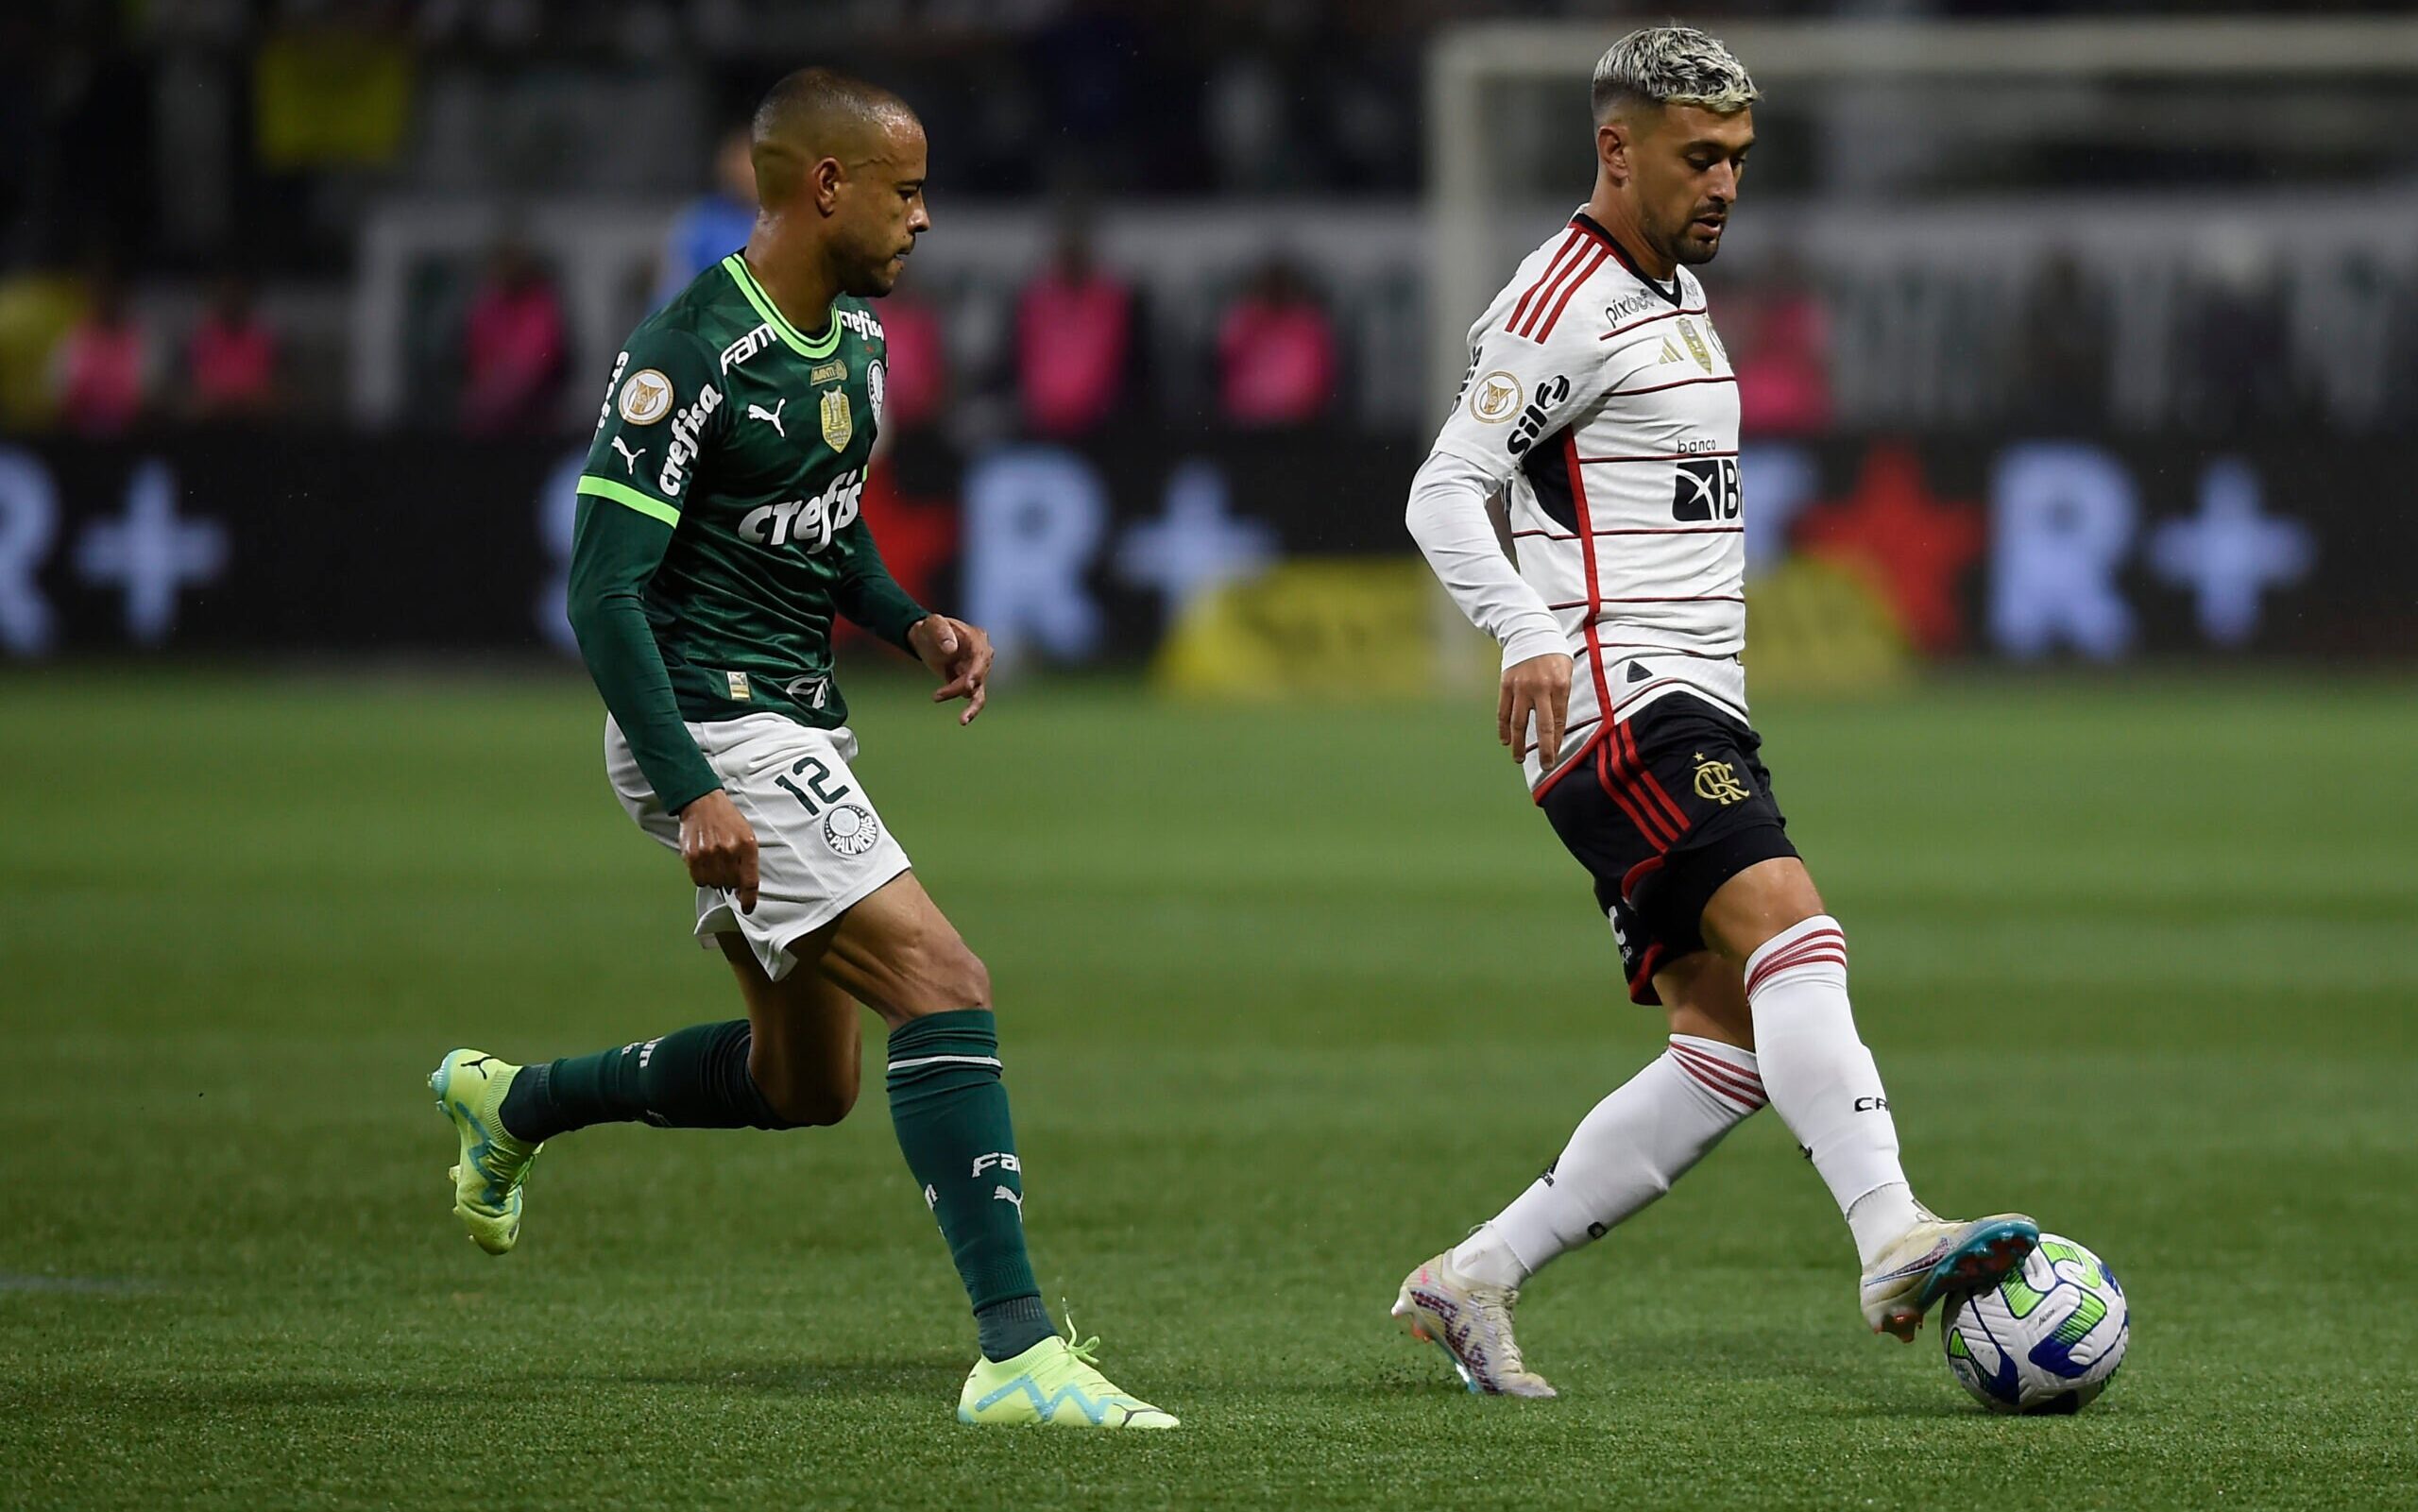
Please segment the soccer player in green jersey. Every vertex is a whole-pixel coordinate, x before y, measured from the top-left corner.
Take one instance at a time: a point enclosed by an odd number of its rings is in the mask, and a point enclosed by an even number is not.
[[[890,576],[858,508],[885,392],[883,330],[864,301],[887,294],[929,219],[924,201],[927,141],[915,114],[893,94],[824,69],[807,69],[775,84],[754,117],[752,148],[762,209],[747,243],[637,329],[618,360],[581,480],[569,615],[607,710],[606,766],[622,803],[642,830],[681,854],[695,888],[696,933],[733,965],[748,1015],[584,1056],[519,1066],[467,1047],[449,1053],[430,1080],[460,1140],[454,1209],[483,1249],[502,1255],[518,1242],[527,1173],[544,1142],[593,1123],[642,1121],[660,1127],[787,1129],[838,1123],[858,1096],[860,1002],[888,1026],[888,1096],[898,1143],[971,1296],[981,1354],[960,1397],[962,1421],[1172,1428],[1177,1419],[1115,1388],[1094,1368],[1092,1347],[1053,1334],[1026,1252],[1022,1189],[986,970],[927,894],[850,766],[858,751],[832,672],[831,624],[842,616],[922,660],[969,723],[983,707],[992,648],[980,629],[918,605]]]

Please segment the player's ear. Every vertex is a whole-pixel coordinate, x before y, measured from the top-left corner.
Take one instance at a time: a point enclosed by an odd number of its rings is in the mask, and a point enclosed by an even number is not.
[[[837,159],[826,156],[814,161],[808,171],[807,187],[818,211],[826,215],[834,214],[846,173]]]
[[[1628,123],[1617,113],[1597,124],[1596,138],[1600,172],[1612,185],[1626,184],[1630,177],[1629,152],[1631,130]]]

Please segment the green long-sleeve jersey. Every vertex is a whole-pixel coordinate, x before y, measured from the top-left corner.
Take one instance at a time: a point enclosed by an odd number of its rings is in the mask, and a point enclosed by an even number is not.
[[[569,614],[592,677],[658,798],[673,811],[720,784],[685,725],[767,710],[824,729],[843,724],[847,710],[832,678],[831,622],[839,615],[906,649],[908,630],[927,613],[891,579],[859,508],[884,394],[885,342],[879,321],[856,298],[836,299],[821,332],[809,337],[785,318],[735,253],[637,328],[618,360],[582,475],[570,582]]]

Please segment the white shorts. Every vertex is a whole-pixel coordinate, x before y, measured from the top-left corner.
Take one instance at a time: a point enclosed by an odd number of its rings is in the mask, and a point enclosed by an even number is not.
[[[715,948],[718,934],[739,933],[770,977],[778,981],[796,964],[785,947],[824,926],[910,867],[909,858],[877,815],[848,764],[859,747],[851,731],[813,729],[771,712],[686,726],[758,841],[759,896],[753,913],[741,913],[731,891],[696,888],[694,934],[705,947]],[[620,727],[608,717],[605,733],[607,773],[625,810],[647,834],[677,852],[679,818],[664,809],[640,770]]]

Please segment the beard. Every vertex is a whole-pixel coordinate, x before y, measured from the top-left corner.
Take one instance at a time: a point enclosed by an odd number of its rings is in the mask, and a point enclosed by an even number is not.
[[[1691,218],[1680,225],[1669,244],[1676,262],[1691,265],[1700,265],[1711,262],[1717,255],[1722,239],[1718,233],[1708,236],[1694,219]]]

